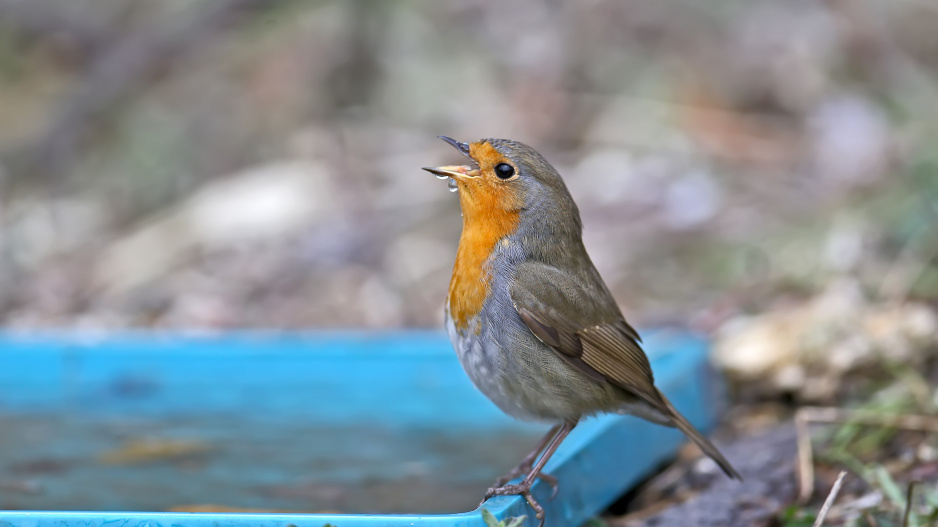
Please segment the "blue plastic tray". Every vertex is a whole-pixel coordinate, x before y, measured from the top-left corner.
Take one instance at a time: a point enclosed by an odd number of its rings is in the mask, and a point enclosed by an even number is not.
[[[425,526],[484,526],[480,511],[440,514],[356,514],[124,512],[208,503],[267,510],[362,510],[380,512],[400,510],[409,499],[417,511],[445,510],[451,500],[470,510],[494,478],[514,465],[547,427],[520,423],[503,415],[469,383],[444,335],[436,332],[375,333],[250,333],[215,335],[130,333],[99,335],[51,334],[0,334],[0,508],[69,509],[65,510],[0,510],[0,527],[59,527],[140,526],[158,527]],[[546,509],[548,526],[577,525],[597,514],[676,452],[684,439],[679,432],[630,417],[606,416],[583,422],[560,447],[545,469],[561,480],[557,498],[549,500],[550,488],[539,482],[533,492]],[[706,366],[706,342],[685,333],[660,330],[646,337],[658,386],[688,419],[705,432],[714,424],[720,385]],[[536,525],[532,512],[520,497],[497,497],[482,505],[500,519],[526,514],[528,525]],[[353,506],[335,497],[381,486],[380,498],[364,493],[366,503]],[[140,438],[156,438],[157,452],[139,448]],[[331,480],[346,485],[341,492],[327,485]]]

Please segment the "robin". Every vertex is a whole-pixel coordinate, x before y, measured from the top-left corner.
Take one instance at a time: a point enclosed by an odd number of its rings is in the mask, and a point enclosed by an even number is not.
[[[440,136],[472,161],[468,165],[423,168],[448,182],[458,192],[463,218],[463,227],[445,308],[445,325],[460,361],[473,383],[504,412],[518,419],[554,423],[553,427],[519,465],[498,480],[485,497],[522,494],[543,523],[544,513],[529,491],[537,477],[557,488],[555,479],[540,472],[552,454],[583,417],[599,413],[632,414],[655,423],[680,429],[731,478],[742,479],[718,449],[687,421],[655,386],[653,374],[636,330],[628,324],[584,248],[579,211],[557,170],[532,148],[515,140],[485,139],[468,144]],[[506,484],[524,474],[520,484]]]

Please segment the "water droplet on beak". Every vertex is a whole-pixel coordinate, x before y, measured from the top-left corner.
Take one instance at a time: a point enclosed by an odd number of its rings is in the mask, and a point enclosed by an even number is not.
[[[458,186],[456,180],[452,178],[451,177],[448,183],[448,188],[450,192],[458,192]]]
[[[435,174],[435,176],[436,178],[441,180],[448,179],[449,177],[449,176],[441,174]]]

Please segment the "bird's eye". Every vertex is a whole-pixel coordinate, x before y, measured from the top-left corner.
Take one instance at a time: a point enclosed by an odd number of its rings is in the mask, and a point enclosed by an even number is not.
[[[508,179],[512,177],[515,173],[515,169],[510,165],[506,163],[498,163],[494,168],[495,173],[498,178],[503,179]]]

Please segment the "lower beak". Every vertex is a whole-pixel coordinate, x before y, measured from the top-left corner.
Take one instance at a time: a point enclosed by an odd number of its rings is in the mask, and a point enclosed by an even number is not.
[[[435,175],[439,178],[453,178],[459,180],[470,178],[477,177],[477,170],[470,166],[466,165],[460,166],[445,166],[433,168],[429,167],[424,167],[423,169]]]

